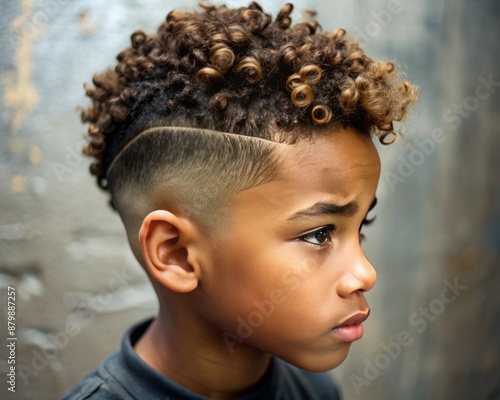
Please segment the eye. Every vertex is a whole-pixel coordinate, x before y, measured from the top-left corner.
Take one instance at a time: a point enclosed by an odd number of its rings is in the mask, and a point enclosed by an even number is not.
[[[365,218],[361,223],[359,230],[359,239],[360,243],[364,241],[366,237],[365,236],[361,231],[363,226],[368,226],[372,224],[375,221],[376,217],[374,217],[370,219]]]
[[[335,229],[335,225],[329,225],[322,227],[308,233],[300,237],[299,239],[314,245],[321,246],[325,245],[331,241],[331,234]]]

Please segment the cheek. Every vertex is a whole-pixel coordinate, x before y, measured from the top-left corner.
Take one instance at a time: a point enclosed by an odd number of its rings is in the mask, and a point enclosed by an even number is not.
[[[322,273],[321,269],[314,271],[303,269],[306,266],[302,266],[293,273],[288,274],[284,282],[282,291],[284,295],[285,300],[280,306],[276,308],[276,318],[280,324],[292,325],[296,333],[303,332],[317,333],[317,329],[322,330],[332,318],[336,306],[335,279]]]
[[[335,268],[324,253],[313,251],[302,244],[293,243],[286,246],[282,246],[280,251],[276,251],[271,257],[259,260],[262,264],[253,268],[243,280],[235,279],[241,283],[240,290],[235,295],[240,297],[236,302],[244,312],[244,316],[252,315],[267,309],[266,319],[262,325],[262,333],[269,335],[283,335],[290,338],[294,337],[298,340],[311,339],[328,328],[330,323],[334,322],[332,316],[335,310],[337,299],[335,289],[335,283],[337,279]],[[261,270],[261,266],[266,266],[265,271]]]
[[[235,332],[244,320],[254,331],[249,342],[262,340],[266,342],[272,340],[298,342],[312,340],[329,328],[332,321],[332,313],[335,309],[335,267],[332,263],[332,255],[325,251],[317,251],[302,243],[295,241],[286,243],[269,240],[243,241],[239,240],[223,247],[223,251],[218,252],[206,281],[201,283],[205,294],[201,303],[207,314],[221,329]]]
[[[204,293],[203,304],[205,308],[209,306],[215,313],[214,318],[225,319],[228,324],[236,324],[237,318],[242,318],[253,311],[258,303],[269,297],[274,290],[280,288],[281,275],[277,258],[272,256],[255,243],[249,241],[243,242],[239,240],[225,245],[222,250],[218,251],[208,272],[202,282],[202,289]]]
[[[339,311],[340,304],[336,289],[342,270],[341,266],[331,250],[315,251],[301,244],[292,251],[288,251],[289,267],[281,282],[281,288],[286,299],[276,310],[276,318],[283,324],[294,324],[294,330],[303,331],[305,336],[316,333],[324,329],[329,329],[329,324],[335,324],[335,318]]]

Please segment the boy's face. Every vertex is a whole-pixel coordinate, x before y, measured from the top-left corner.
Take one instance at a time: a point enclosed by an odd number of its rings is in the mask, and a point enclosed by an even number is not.
[[[202,298],[200,304],[202,311],[217,328],[230,334],[240,343],[232,342],[226,334],[229,352],[238,354],[239,347],[248,345],[265,352],[273,354],[304,369],[321,371],[336,367],[345,359],[351,342],[359,338],[362,330],[359,324],[370,311],[363,293],[372,288],[376,280],[375,270],[365,258],[360,246],[359,229],[374,199],[380,172],[379,156],[371,139],[349,129],[312,141],[304,140],[295,145],[286,147],[282,172],[277,180],[238,193],[232,202],[231,219],[213,252],[213,259],[203,270],[201,278]],[[358,319],[350,322],[351,327],[338,328],[357,313]]]

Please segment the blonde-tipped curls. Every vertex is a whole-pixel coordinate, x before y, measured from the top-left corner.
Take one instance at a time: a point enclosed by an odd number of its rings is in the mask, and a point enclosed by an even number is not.
[[[322,75],[321,69],[315,65],[306,65],[300,69],[299,73],[290,75],[286,82],[286,86],[291,92],[291,100],[293,105],[298,108],[303,108],[311,105],[314,99],[314,93],[311,86],[319,82]]]
[[[294,106],[298,108],[302,108],[306,107],[310,105],[314,99],[314,94],[312,89],[310,85],[306,84],[300,84],[292,91],[291,96],[291,100]]]
[[[243,45],[249,43],[251,39],[250,38],[247,32],[241,27],[237,25],[232,25],[227,28],[229,38],[231,41],[237,45]]]
[[[262,78],[262,69],[259,61],[252,57],[246,57],[237,65],[235,69],[236,73],[244,75],[248,83],[255,84],[259,82]]]
[[[330,108],[326,106],[322,105],[317,105],[315,106],[314,106],[311,112],[311,117],[314,123],[319,125],[328,123],[331,120],[332,116],[332,112]]]
[[[397,135],[392,129],[388,131],[382,131],[382,132],[379,136],[379,142],[385,145],[389,145],[395,142]],[[389,139],[386,138],[389,137]]]
[[[322,71],[321,70],[318,66],[314,65],[307,65],[303,67],[302,67],[299,73],[301,81],[310,85],[317,84],[320,80],[322,75]]]
[[[294,74],[290,76],[289,76],[286,83],[287,88],[291,91],[292,91],[302,83],[301,78],[299,74]]]
[[[205,85],[209,87],[214,86],[224,81],[224,76],[222,72],[214,68],[209,67],[205,67],[197,72],[196,77],[198,81]]]
[[[226,45],[222,43],[218,43],[210,49],[210,55],[209,53],[211,63],[216,67],[222,72],[226,72],[230,68],[231,68],[235,61],[235,55],[233,51]]]

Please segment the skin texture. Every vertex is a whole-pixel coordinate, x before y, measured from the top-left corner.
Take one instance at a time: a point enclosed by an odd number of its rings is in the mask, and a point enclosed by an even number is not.
[[[281,148],[283,160],[280,176],[275,180],[238,193],[230,203],[230,220],[226,228],[215,237],[208,237],[187,219],[164,210],[154,211],[145,218],[139,235],[144,263],[160,298],[160,312],[158,318],[136,345],[137,354],[151,366],[179,384],[201,395],[222,399],[246,393],[264,374],[272,354],[306,370],[325,371],[338,366],[347,356],[350,344],[339,337],[333,329],[358,312],[370,312],[363,294],[372,288],[376,280],[376,273],[361,251],[359,229],[374,198],[380,172],[380,160],[370,137],[347,129]],[[323,215],[287,220],[291,215],[320,201],[340,205],[355,203],[345,215]],[[332,224],[336,227],[333,232],[317,229]]]

